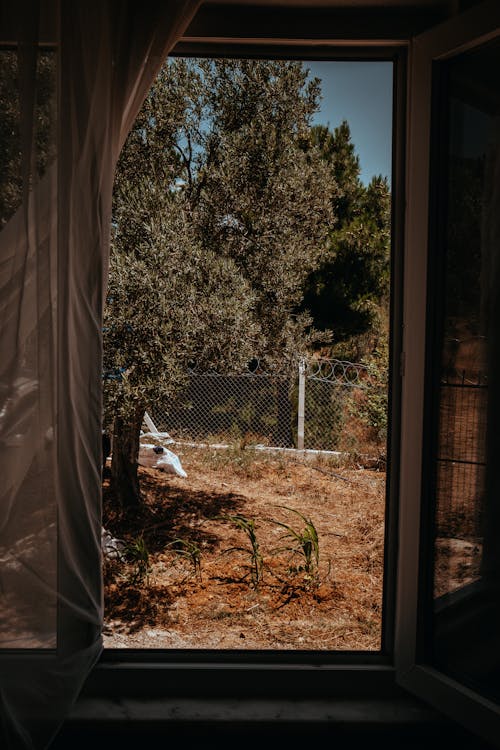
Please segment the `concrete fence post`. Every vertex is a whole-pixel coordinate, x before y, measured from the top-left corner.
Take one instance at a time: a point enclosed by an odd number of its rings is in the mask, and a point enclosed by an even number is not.
[[[304,428],[305,406],[305,392],[306,370],[306,362],[304,358],[299,359],[299,365],[298,369],[299,375],[298,406],[297,438],[297,447],[300,451],[304,449]]]

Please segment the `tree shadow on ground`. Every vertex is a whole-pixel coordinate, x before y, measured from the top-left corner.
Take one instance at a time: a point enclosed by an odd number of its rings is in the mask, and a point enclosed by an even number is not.
[[[221,525],[221,534],[216,534],[206,528],[204,522],[216,519],[225,513],[235,513],[242,508],[245,501],[243,496],[231,492],[195,490],[187,486],[180,487],[164,479],[159,482],[158,477],[140,472],[141,489],[143,496],[143,503],[138,508],[123,510],[106,480],[103,485],[103,524],[115,537],[129,541],[143,536],[150,553],[161,551],[170,542],[176,539],[187,539],[191,542],[203,545],[205,549],[211,550],[220,542],[224,535],[225,529]]]
[[[105,605],[106,619],[119,619],[125,626],[126,632],[130,633],[137,632],[147,625],[153,627],[162,624],[169,625],[170,609],[175,600],[178,592],[173,592],[170,586],[163,586],[135,585],[127,581],[119,583],[113,582],[105,587]]]

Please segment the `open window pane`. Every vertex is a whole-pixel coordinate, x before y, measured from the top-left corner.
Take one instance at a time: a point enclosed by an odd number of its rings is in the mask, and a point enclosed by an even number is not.
[[[167,62],[123,151],[116,177],[112,259],[105,326],[104,387],[108,406],[105,421],[111,439],[105,450],[104,495],[106,610],[106,647],[362,651],[381,650],[388,421],[392,95],[392,62],[349,63],[264,60],[174,59]],[[139,448],[138,486],[130,457]],[[377,173],[371,159],[382,152]],[[367,150],[358,155],[357,137]]]
[[[440,137],[443,170],[438,210],[439,264],[436,298],[441,299],[438,336],[438,373],[436,415],[437,430],[434,457],[435,485],[434,594],[432,641],[432,663],[446,674],[493,700],[499,701],[499,628],[500,620],[498,535],[499,531],[497,459],[496,451],[498,424],[498,312],[497,289],[500,242],[498,218],[500,203],[498,184],[500,157],[499,119],[500,99],[496,74],[500,64],[500,42],[496,42],[442,64],[443,113]]]

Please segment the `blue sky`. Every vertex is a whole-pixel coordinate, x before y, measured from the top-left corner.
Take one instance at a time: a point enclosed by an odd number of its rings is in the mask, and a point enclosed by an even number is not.
[[[375,175],[381,174],[390,178],[391,170],[392,128],[392,79],[393,67],[391,62],[350,62],[306,61],[305,66],[309,68],[312,75],[322,79],[322,98],[321,109],[315,117],[314,123],[328,125],[332,130],[345,119],[349,122],[353,142],[360,160],[361,178],[366,184]]]

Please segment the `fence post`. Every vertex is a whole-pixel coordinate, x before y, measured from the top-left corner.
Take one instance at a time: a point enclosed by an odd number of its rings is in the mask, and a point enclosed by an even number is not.
[[[306,362],[304,358],[299,359],[299,365],[298,369],[299,373],[298,409],[297,438],[297,447],[300,451],[304,449],[304,426],[305,404],[305,384]]]

